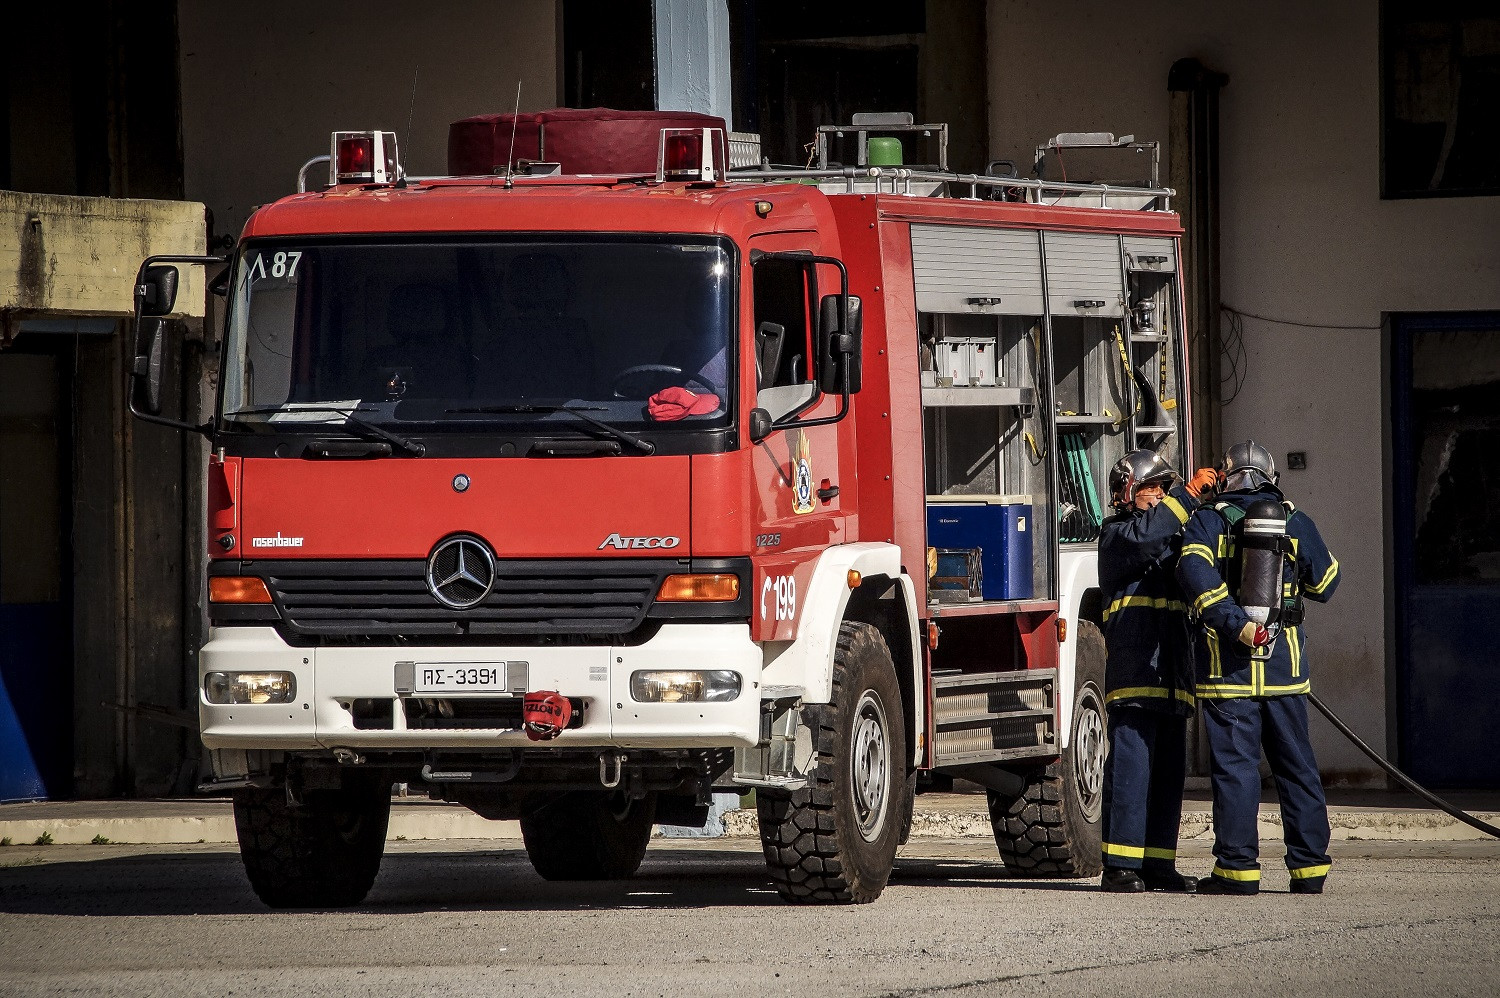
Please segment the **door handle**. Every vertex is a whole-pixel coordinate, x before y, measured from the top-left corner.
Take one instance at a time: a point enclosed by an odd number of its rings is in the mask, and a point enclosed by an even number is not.
[[[831,483],[829,479],[824,479],[816,492],[819,499],[825,505],[829,503],[839,495],[840,490],[838,486]]]

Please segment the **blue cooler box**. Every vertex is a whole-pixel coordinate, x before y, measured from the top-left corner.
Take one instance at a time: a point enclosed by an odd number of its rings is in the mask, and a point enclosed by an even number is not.
[[[1009,600],[1030,599],[1033,594],[1033,554],[1030,518],[1032,514],[1031,497],[1020,495],[927,496],[927,544],[939,548],[977,548],[981,551],[982,595],[985,600]]]

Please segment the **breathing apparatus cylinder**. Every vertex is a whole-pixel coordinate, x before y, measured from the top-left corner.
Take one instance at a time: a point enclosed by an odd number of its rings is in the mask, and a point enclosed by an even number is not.
[[[1250,620],[1269,627],[1280,619],[1283,604],[1282,593],[1283,554],[1286,544],[1286,511],[1282,504],[1272,499],[1261,499],[1247,507],[1241,524],[1240,551],[1241,569],[1238,602]]]

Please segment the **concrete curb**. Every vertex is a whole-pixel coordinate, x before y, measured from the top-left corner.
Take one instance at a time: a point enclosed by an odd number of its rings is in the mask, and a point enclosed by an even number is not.
[[[45,833],[54,844],[89,844],[99,837],[113,843],[148,844],[229,843],[236,841],[233,818],[226,804],[221,815],[140,815],[125,817],[90,816],[6,819],[0,809],[0,836],[17,846],[34,844]],[[1335,841],[1461,841],[1486,839],[1487,835],[1440,812],[1401,810],[1334,810],[1329,815]],[[459,807],[427,805],[394,807],[389,830],[389,840],[429,840],[460,839],[520,842],[519,822],[488,820]],[[989,838],[992,833],[986,810],[918,810],[913,819],[912,838]],[[757,838],[758,830],[754,809],[741,809],[724,814],[725,838]],[[1181,832],[1182,840],[1212,840],[1212,815],[1208,810],[1190,810],[1183,813]],[[1282,837],[1280,814],[1274,808],[1261,810],[1259,825],[1262,841],[1279,841]],[[1482,813],[1475,816],[1491,823],[1500,823],[1500,814]]]

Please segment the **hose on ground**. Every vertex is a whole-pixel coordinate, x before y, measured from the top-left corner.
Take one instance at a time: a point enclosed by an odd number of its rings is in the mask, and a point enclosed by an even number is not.
[[[1457,808],[1425,789],[1377,753],[1312,693],[1308,693],[1308,699],[1333,725],[1373,761],[1409,791],[1439,808],[1451,816],[1489,835],[1500,838],[1500,829]]]

